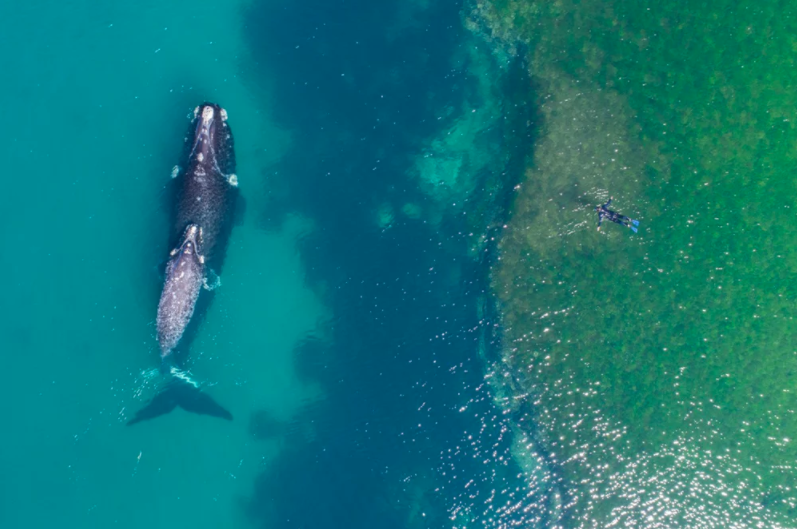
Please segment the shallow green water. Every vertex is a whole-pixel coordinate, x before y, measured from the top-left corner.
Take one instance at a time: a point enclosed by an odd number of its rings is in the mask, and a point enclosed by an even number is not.
[[[554,3],[496,2],[497,10],[481,13],[506,43],[526,41],[541,110],[542,134],[502,247],[504,252],[495,283],[503,298],[508,339],[507,358],[536,398],[538,418],[561,464],[572,502],[566,526],[599,527],[609,523],[650,527],[791,527],[797,523],[795,484],[797,355],[794,345],[795,196],[794,165],[795,128],[794,11],[787,3],[744,4],[713,2],[689,6],[631,2]],[[642,221],[638,236],[614,224],[597,231],[594,207],[614,195],[613,209]]]

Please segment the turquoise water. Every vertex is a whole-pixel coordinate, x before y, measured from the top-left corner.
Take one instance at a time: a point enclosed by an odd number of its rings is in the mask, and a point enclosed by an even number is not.
[[[253,212],[262,204],[260,168],[278,155],[286,137],[268,123],[268,94],[246,78],[248,52],[242,37],[242,5],[219,8],[195,2],[104,5],[80,2],[3,5],[0,25],[5,38],[0,61],[9,78],[0,91],[7,104],[5,133],[4,250],[2,260],[8,280],[2,301],[0,333],[9,380],[0,391],[5,417],[0,525],[5,527],[88,526],[219,527],[237,523],[235,500],[250,493],[253,479],[275,447],[253,443],[246,428],[249,411],[268,407],[277,417],[289,417],[299,406],[316,396],[316,389],[297,380],[291,360],[294,341],[312,331],[325,308],[306,287],[294,243],[302,228],[289,226],[279,232],[265,233],[251,220],[238,228],[227,257],[228,270],[193,352],[196,377],[214,384],[213,396],[233,410],[238,421],[231,427],[176,412],[160,421],[125,429],[123,420],[155,393],[157,380],[145,382],[141,372],[157,365],[154,319],[160,280],[156,267],[168,249],[162,192],[179,152],[189,110],[202,99],[220,100],[228,110],[237,133],[242,185]]]
[[[0,450],[0,527],[388,528],[795,527],[792,310],[789,271],[796,268],[790,204],[794,150],[792,50],[797,48],[790,11],[774,4],[730,9],[719,1],[689,7],[631,2],[385,0],[182,2],[140,4],[45,3],[0,6],[4,167],[0,260],[5,280],[0,305],[0,350],[5,368],[0,400],[5,421]],[[163,387],[154,325],[169,235],[168,185],[193,108],[205,100],[225,107],[235,138],[238,177],[245,206],[233,231],[220,280],[191,342],[186,366],[205,392],[234,414],[231,422],[179,410],[129,427],[125,423]],[[637,236],[610,224],[598,234],[592,207],[612,195],[618,211],[642,220]]]
[[[467,258],[471,245],[464,222],[447,217],[444,209],[420,190],[412,169],[432,137],[452,125],[452,111],[475,93],[456,4],[281,3],[214,3],[200,2],[105,4],[89,2],[16,4],[1,7],[4,122],[3,252],[5,287],[0,303],[0,333],[6,377],[0,390],[5,434],[0,445],[0,527],[436,527],[545,519],[547,500],[514,458],[511,425],[496,406],[484,377],[491,324],[477,311],[487,288],[481,265]],[[160,388],[154,320],[161,283],[158,267],[169,251],[165,186],[178,156],[191,109],[208,99],[226,108],[236,140],[240,189],[247,203],[242,223],[234,229],[219,288],[191,348],[190,369],[209,394],[234,414],[232,423],[178,411],[131,427],[124,425]]]

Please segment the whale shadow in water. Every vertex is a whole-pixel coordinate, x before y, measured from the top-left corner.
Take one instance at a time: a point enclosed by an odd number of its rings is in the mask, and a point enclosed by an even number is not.
[[[169,413],[178,406],[188,412],[220,418],[228,420],[233,420],[232,414],[220,405],[211,397],[193,385],[177,378],[173,378],[144,408],[140,409],[132,419],[127,422],[128,427],[142,421],[152,419]]]

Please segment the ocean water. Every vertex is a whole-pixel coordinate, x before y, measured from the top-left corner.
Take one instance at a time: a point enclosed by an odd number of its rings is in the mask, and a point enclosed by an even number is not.
[[[547,518],[544,463],[516,460],[517,436],[486,380],[498,321],[490,316],[485,261],[473,258],[473,227],[500,219],[504,210],[483,205],[471,224],[422,190],[428,179],[416,169],[436,137],[446,136],[466,105],[484,105],[485,124],[502,121],[499,106],[488,107],[474,65],[472,36],[463,29],[457,2],[269,2],[7,3],[1,7],[4,127],[2,134],[5,191],[2,196],[4,292],[0,299],[0,340],[6,375],[0,391],[4,421],[0,458],[0,526],[9,528],[66,527],[439,527],[535,523]],[[158,266],[169,252],[166,187],[193,107],[209,99],[226,108],[236,141],[240,187],[247,207],[233,232],[219,288],[192,343],[188,367],[207,393],[233,413],[232,423],[180,411],[131,426],[124,425],[161,387],[154,322],[161,281]],[[455,136],[468,144],[480,121]],[[481,185],[466,169],[457,169],[460,181]],[[492,139],[481,148],[489,154],[499,145]],[[500,196],[501,178],[486,196]]]
[[[617,1],[543,2],[509,0],[483,3],[472,12],[473,22],[498,48],[527,55],[540,115],[538,139],[503,239],[492,285],[502,298],[505,361],[516,386],[529,394],[530,417],[553,454],[551,465],[560,473],[564,500],[562,523],[570,527],[797,527],[795,481],[794,314],[794,161],[795,11],[790,3],[707,2],[691,5]],[[641,221],[638,235],[610,223],[597,232],[594,206],[612,197],[615,210]]]
[[[254,0],[101,4],[36,2],[0,5],[4,180],[0,204],[4,290],[0,300],[0,354],[5,366],[0,398],[4,429],[0,444],[0,527],[390,528],[797,527],[793,322],[793,204],[795,19],[789,5],[709,2],[694,6],[630,2],[395,0]],[[219,103],[230,113],[243,207],[233,231],[220,281],[192,338],[185,368],[235,418],[226,421],[179,410],[129,427],[125,423],[163,387],[154,325],[169,231],[167,187],[193,108],[205,100]],[[596,233],[593,206],[613,196],[615,209],[642,221],[637,236],[610,223]]]

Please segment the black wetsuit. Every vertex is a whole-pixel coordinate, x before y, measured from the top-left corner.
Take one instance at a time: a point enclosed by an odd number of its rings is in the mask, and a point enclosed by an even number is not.
[[[638,221],[631,219],[607,208],[612,201],[611,197],[605,204],[595,207],[595,209],[598,213],[598,228],[600,228],[601,224],[604,219],[617,223],[630,228],[636,233],[637,229]]]

